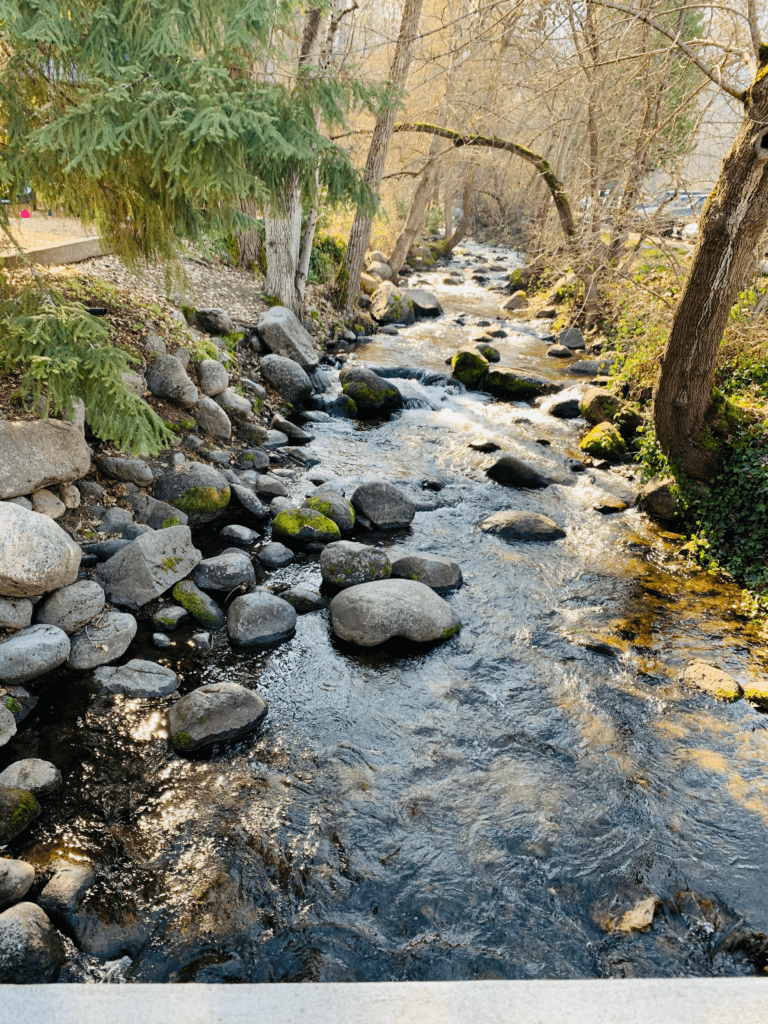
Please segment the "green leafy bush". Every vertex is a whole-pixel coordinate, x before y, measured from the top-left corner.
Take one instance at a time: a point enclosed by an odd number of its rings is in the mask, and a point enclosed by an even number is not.
[[[0,352],[0,371],[22,370],[21,392],[24,405],[41,409],[44,417],[64,411],[71,412],[74,403],[81,398],[88,411],[88,424],[100,439],[112,441],[118,448],[137,454],[144,452],[155,454],[173,442],[173,434],[145,402],[126,388],[122,375],[138,360],[125,350],[112,344],[107,326],[80,306],[57,295],[44,298],[31,288],[0,305],[0,331],[4,339]]]
[[[316,233],[310,257],[308,279],[310,283],[327,283],[335,279],[343,263],[346,250],[346,244],[340,237],[323,233]]]

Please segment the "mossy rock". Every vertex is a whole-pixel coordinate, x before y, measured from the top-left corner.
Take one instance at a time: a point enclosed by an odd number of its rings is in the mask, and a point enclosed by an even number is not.
[[[468,388],[477,388],[490,365],[488,360],[474,348],[462,348],[457,351],[451,361],[451,375],[458,380]]]
[[[337,525],[342,533],[350,534],[354,528],[356,516],[354,506],[341,495],[319,495],[309,497],[305,500],[304,505],[329,519]]]
[[[0,786],[0,845],[5,845],[17,836],[41,813],[41,809],[32,793],[25,790]]]
[[[544,377],[522,369],[505,367],[499,367],[489,370],[484,381],[484,389],[495,396],[508,401],[529,401],[534,398],[561,390],[559,384]]]
[[[221,608],[206,594],[196,586],[192,580],[186,579],[177,583],[172,592],[174,600],[186,610],[198,623],[208,628],[221,628],[227,620]]]
[[[623,400],[606,389],[598,387],[590,387],[579,400],[579,411],[589,424],[596,425],[607,421],[612,423],[615,417],[623,411],[625,404]]]
[[[230,490],[228,486],[220,489],[213,487],[192,487],[173,502],[180,510],[188,515],[190,522],[203,521],[202,517],[213,519],[228,506],[230,499]]]
[[[586,454],[592,457],[606,459],[610,461],[618,461],[627,451],[627,447],[617,427],[611,423],[605,422],[597,425],[583,438],[579,445],[580,449]]]
[[[288,509],[278,514],[275,518],[272,525],[272,540],[296,543],[304,543],[316,541],[327,543],[340,540],[341,533],[336,523],[321,513],[310,508],[301,510]]]
[[[354,367],[349,370],[344,370],[341,375],[343,393],[353,401],[357,413],[391,412],[403,407],[403,398],[399,389],[388,380],[379,376],[373,371],[360,367]]]

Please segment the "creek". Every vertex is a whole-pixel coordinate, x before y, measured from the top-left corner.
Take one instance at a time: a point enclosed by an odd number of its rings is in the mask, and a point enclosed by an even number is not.
[[[88,921],[82,950],[71,943],[61,981],[348,981],[754,974],[764,966],[768,920],[768,718],[743,700],[727,705],[677,683],[677,672],[694,657],[717,665],[743,682],[768,670],[761,632],[739,611],[740,591],[725,580],[685,570],[675,554],[681,542],[633,508],[611,516],[594,511],[607,498],[631,498],[639,482],[633,467],[570,473],[584,421],[555,420],[529,405],[402,379],[408,408],[385,423],[334,420],[311,424],[319,470],[342,483],[348,497],[362,480],[380,478],[409,487],[423,502],[410,529],[355,537],[395,552],[430,551],[459,561],[465,583],[447,598],[464,624],[459,636],[429,648],[395,641],[367,651],[338,641],[331,635],[327,610],[299,617],[295,637],[270,650],[233,651],[220,630],[208,652],[190,646],[191,627],[174,631],[172,649],[155,651],[146,621],[128,655],[169,663],[182,677],[181,694],[205,682],[232,680],[254,688],[269,701],[269,715],[258,734],[186,759],[169,749],[164,714],[174,699],[95,698],[65,669],[34,686],[38,707],[2,753],[0,768],[22,757],[41,757],[59,766],[65,782],[44,804],[44,814],[8,850],[43,869],[54,856],[94,862],[99,874],[82,907]],[[378,367],[438,370],[484,317],[511,331],[496,342],[503,362],[566,378],[564,364],[546,356],[542,324],[497,321],[499,296],[469,278],[481,259],[511,267],[509,252],[471,244],[450,265],[465,275],[461,285],[442,284],[446,270],[422,276],[447,313],[357,348],[359,361]],[[541,511],[566,529],[567,537],[553,544],[506,544],[475,529],[481,519],[504,508]],[[483,474],[494,459],[467,446],[482,437],[569,480],[536,492],[502,488]],[[292,565],[260,578],[275,585],[321,586],[317,554],[301,554]],[[647,932],[616,930],[624,913],[651,895],[659,902]],[[224,548],[217,526],[195,538],[207,556]],[[308,489],[298,473],[291,493]]]

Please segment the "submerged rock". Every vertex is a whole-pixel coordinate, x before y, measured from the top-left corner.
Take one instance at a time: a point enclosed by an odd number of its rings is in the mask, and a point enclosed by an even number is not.
[[[732,676],[721,670],[700,660],[695,660],[688,664],[683,670],[680,677],[681,681],[724,701],[735,701],[742,695],[742,687]]]
[[[409,525],[415,516],[416,508],[414,504],[403,492],[393,485],[383,481],[371,481],[363,484],[356,488],[351,499],[353,505],[359,514],[366,517],[372,524],[380,529],[398,529]]]
[[[191,751],[214,743],[237,738],[255,729],[268,713],[268,706],[262,697],[238,684],[230,682],[208,684],[193,691],[177,701],[169,711],[169,729],[172,745],[179,751]]]
[[[65,952],[61,939],[43,910],[33,903],[20,903],[0,914],[0,984],[24,984],[31,985],[56,981],[65,959]]]
[[[566,536],[565,531],[549,518],[539,513],[511,510],[496,513],[481,521],[477,526],[481,531],[496,536],[505,541],[555,541]]]
[[[496,367],[487,373],[483,386],[487,392],[508,401],[527,401],[539,396],[556,392],[562,389],[560,384],[544,376],[525,369],[505,367]]]
[[[451,359],[451,376],[458,380],[468,388],[474,388],[478,387],[484,375],[488,371],[490,363],[487,358],[473,347],[467,346],[458,350]]]
[[[99,694],[111,693],[127,695],[133,697],[151,697],[166,696],[174,692],[179,687],[179,678],[171,669],[156,663],[139,659],[133,659],[125,665],[115,667],[103,666],[94,670],[94,678]]]
[[[0,596],[21,597],[36,596],[74,582],[77,577],[82,552],[79,546],[50,518],[8,502],[0,502]]]
[[[559,481],[555,478],[534,465],[507,453],[503,455],[490,467],[486,471],[486,475],[491,479],[505,486],[533,489],[544,488]]]
[[[334,633],[340,638],[362,646],[375,646],[397,635],[413,641],[426,642],[449,638],[460,630],[461,624],[453,609],[429,587],[415,581],[389,579],[360,585],[344,590],[331,601],[330,610]]]
[[[242,645],[268,645],[285,639],[293,634],[296,624],[296,610],[289,602],[273,595],[267,590],[260,589],[255,592],[238,597],[230,605],[227,616],[227,630],[230,640],[234,643]]]
[[[424,584],[439,593],[456,589],[462,584],[463,580],[461,569],[458,563],[446,557],[427,553],[416,553],[401,557],[392,563],[392,576],[396,578],[412,579]]]
[[[326,546],[320,557],[320,567],[323,580],[335,587],[344,588],[378,580],[390,578],[392,570],[389,560],[384,551],[370,546],[348,541],[339,541]]]

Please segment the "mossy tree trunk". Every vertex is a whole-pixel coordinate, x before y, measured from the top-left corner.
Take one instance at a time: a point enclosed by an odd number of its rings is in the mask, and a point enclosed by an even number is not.
[[[690,477],[707,482],[718,470],[720,461],[707,429],[707,414],[711,400],[716,357],[731,308],[746,281],[753,254],[768,225],[768,47],[761,47],[761,64],[755,81],[744,95],[744,118],[738,136],[726,157],[716,185],[703,210],[691,266],[674,313],[673,323],[653,394],[653,415],[657,438],[671,462]]]

